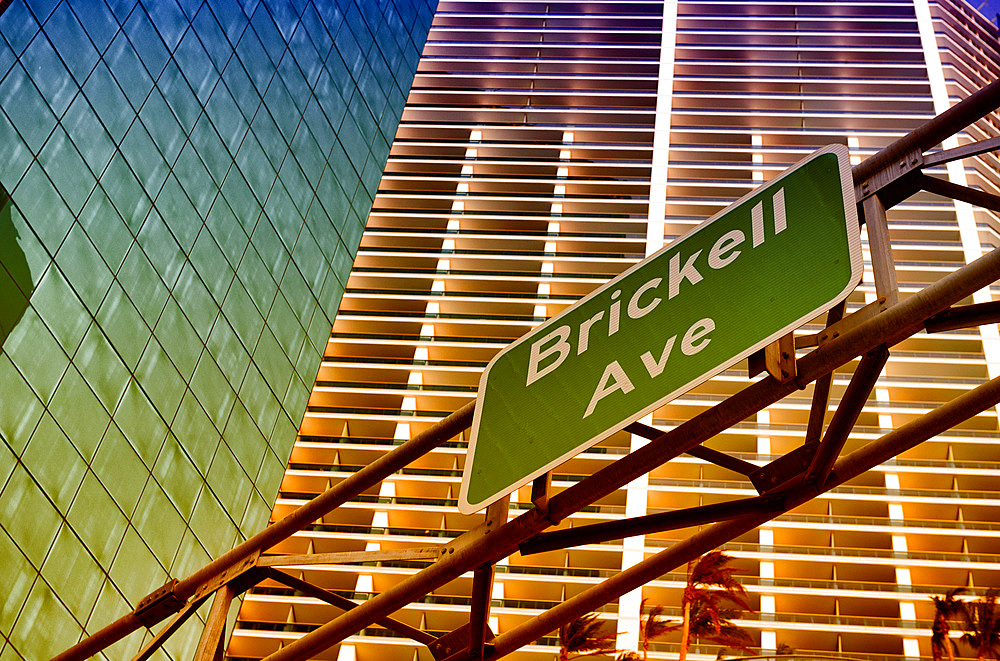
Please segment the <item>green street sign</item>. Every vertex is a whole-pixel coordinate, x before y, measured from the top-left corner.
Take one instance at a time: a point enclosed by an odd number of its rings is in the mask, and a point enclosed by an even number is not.
[[[829,308],[855,288],[862,276],[862,259],[852,177],[847,148],[833,144],[822,149],[635,266],[510,345],[490,362],[481,378],[459,503],[460,512],[473,513],[731,366]]]

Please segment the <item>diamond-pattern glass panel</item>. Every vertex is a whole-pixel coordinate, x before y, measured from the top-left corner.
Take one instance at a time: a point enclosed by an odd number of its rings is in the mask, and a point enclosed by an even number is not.
[[[359,173],[374,148],[384,163],[384,150],[355,129],[349,143],[362,154],[336,153],[339,182],[319,184],[334,176],[328,163],[348,100],[365,91],[377,95],[365,107],[383,104],[385,95],[365,79],[362,91],[339,57],[330,61],[336,34],[362,26],[363,2],[115,0],[18,0],[0,3],[0,573],[3,585],[0,656],[44,659],[114,619],[166,578],[195,568],[265,524],[305,406],[304,384],[312,380],[324,350],[314,318],[329,327],[342,293],[323,295],[324,283],[345,279],[350,265],[323,251],[339,243],[334,227],[350,222],[341,191],[359,189]],[[429,14],[407,0],[390,0],[401,17],[392,47],[419,21],[426,35]],[[394,84],[408,90],[418,57],[408,52]],[[350,44],[352,63],[360,73],[371,34]],[[110,656],[132,657],[138,650],[141,635],[117,643]],[[191,655],[190,639],[168,644],[166,656]],[[37,636],[42,623],[59,635]]]

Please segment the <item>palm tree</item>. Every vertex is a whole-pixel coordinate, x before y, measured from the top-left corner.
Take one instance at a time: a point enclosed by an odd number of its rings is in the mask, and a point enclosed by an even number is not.
[[[588,613],[562,626],[559,630],[560,650],[559,657],[560,661],[567,661],[572,658],[576,658],[608,654],[612,654],[618,651],[615,647],[616,634],[612,632],[607,632],[603,622],[598,620],[599,615],[595,613]]]
[[[748,634],[730,621],[729,617],[737,617],[742,610],[753,610],[747,601],[746,590],[733,575],[737,568],[728,565],[733,558],[720,551],[713,551],[688,563],[688,578],[682,600],[683,618],[682,622],[679,661],[685,661],[691,638],[705,638],[714,642],[737,649],[746,650],[752,641]]]
[[[964,614],[966,632],[960,639],[975,650],[978,660],[993,659],[1000,661],[1000,611],[997,607],[998,589],[989,589],[982,599],[967,604]]]
[[[780,644],[779,642],[775,651],[775,656],[788,656],[796,654],[796,650],[786,643],[782,642]]]
[[[650,642],[678,628],[678,624],[671,622],[663,615],[664,607],[660,605],[655,605],[646,616],[642,618],[639,634],[639,641],[642,648],[642,653],[641,657],[642,661],[646,661]],[[645,610],[647,599],[643,599],[640,608],[640,612]]]
[[[692,609],[689,638],[703,638],[729,648],[742,651],[749,651],[749,647],[753,641],[749,634],[729,619],[739,617],[743,608],[721,608],[721,599],[717,602],[713,594],[711,600],[703,601],[699,605]],[[686,646],[681,653],[686,656]]]
[[[932,627],[931,648],[934,661],[941,661],[946,652],[949,661],[954,661],[954,642],[949,640],[950,622],[954,618],[963,614],[965,610],[965,603],[955,597],[966,589],[959,587],[948,591],[944,597],[932,596],[931,598],[935,606],[935,613]]]

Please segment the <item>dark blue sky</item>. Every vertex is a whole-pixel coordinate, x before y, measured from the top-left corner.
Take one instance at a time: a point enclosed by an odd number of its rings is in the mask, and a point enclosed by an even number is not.
[[[1000,11],[1000,0],[969,0],[971,4],[982,12],[986,17],[995,22],[996,13]]]

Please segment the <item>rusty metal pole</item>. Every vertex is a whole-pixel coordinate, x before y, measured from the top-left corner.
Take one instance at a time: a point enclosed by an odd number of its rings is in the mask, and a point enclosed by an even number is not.
[[[279,570],[269,567],[264,569],[262,576],[283,584],[306,595],[327,603],[344,611],[356,608],[358,604],[352,600]],[[425,645],[433,643],[437,638],[431,634],[392,618],[384,618],[374,623]]]
[[[199,645],[194,657],[195,661],[213,661],[219,648],[223,643],[228,612],[235,595],[233,588],[228,584],[219,588],[216,592]]]
[[[206,595],[200,599],[196,599],[189,602],[152,638],[146,643],[137,655],[132,658],[132,661],[146,661],[154,655],[154,654],[170,636],[178,630],[197,610],[207,599],[209,595]]]
[[[494,565],[487,563],[474,570],[471,594],[470,615],[468,634],[468,648],[473,658],[482,659],[484,652],[484,646],[488,625],[494,577]]]
[[[885,206],[877,195],[872,195],[863,201],[864,218],[868,236],[872,266],[877,296],[885,299],[887,306],[894,306],[898,301],[898,284],[894,266],[891,243]]]
[[[178,583],[174,592],[185,599],[193,594],[199,585],[221,571],[258,551],[272,546],[320,518],[356,495],[371,487],[471,426],[475,403],[471,401],[437,423],[350,476],[216,560]]]
[[[853,168],[854,183],[859,183],[872,177],[875,173],[893,166],[897,160],[915,150],[925,151],[1000,107],[1000,79],[983,88],[915,129],[899,140],[886,147]]]
[[[797,361],[798,375],[794,381],[782,384],[769,377],[751,385],[712,408],[685,422],[592,476],[575,484],[550,500],[548,518],[555,523],[595,500],[628,483],[664,462],[675,452],[682,452],[710,438],[821,376],[882,344],[891,346],[919,331],[925,320],[1000,278],[1000,248],[950,274],[868,321],[827,342]]]
[[[495,562],[515,551],[520,543],[541,530],[603,497],[681,453],[729,427],[800,387],[882,344],[890,346],[922,329],[924,320],[998,279],[1000,275],[1000,253],[1000,248],[948,275],[892,308],[810,352],[798,362],[799,375],[794,382],[782,384],[769,377],[750,386],[710,409],[550,499],[547,514],[533,508],[497,530],[444,557],[435,564],[405,579],[351,611],[325,624],[267,657],[267,661],[289,661],[305,659],[336,643],[466,572],[487,562]],[[716,525],[739,528],[739,520]]]
[[[824,484],[845,443],[869,397],[889,357],[889,350],[884,345],[870,351],[861,359],[820,444],[804,476],[804,481],[815,481],[820,487]]]
[[[272,661],[302,659],[339,641],[409,602],[414,595],[424,594],[486,561],[493,562],[511,553],[519,542],[641,475],[670,458],[661,451],[673,442],[687,450],[751,414],[880,344],[891,345],[919,331],[924,320],[995,280],[1000,272],[1000,253],[994,252],[932,285],[881,315],[808,354],[799,365],[799,374],[793,383],[779,384],[771,378],[761,381],[676,429],[680,434],[669,433],[553,498],[547,515],[533,509],[512,521],[489,538],[462,549],[375,597],[351,612],[323,626],[267,658]],[[999,81],[981,90],[853,169],[854,181],[861,181],[890,165],[894,159],[917,148],[926,149],[995,109],[1000,103],[1000,85]]]
[[[777,514],[773,511],[766,511],[734,520],[717,523],[677,543],[661,552],[544,612],[512,630],[493,639],[493,653],[486,655],[489,660],[500,658],[541,637],[566,623],[658,578],[666,573],[771,519]],[[946,430],[956,424],[1000,402],[1000,378],[996,378],[962,395],[839,460],[835,465],[827,484],[818,489],[813,485],[805,484],[788,493],[782,511],[787,511]]]
[[[204,584],[299,530],[362,491],[469,426],[474,404],[470,403],[345,481],[340,483],[301,508],[173,586],[168,592],[176,601],[156,611],[156,618],[140,618],[135,611],[120,618],[56,657],[57,661],[79,660],[89,657],[140,628],[157,623],[181,608]],[[1000,80],[978,91],[852,169],[854,181],[859,183],[892,166],[896,159],[917,149],[926,150],[1000,106]],[[897,327],[867,323],[847,335],[864,344],[865,348],[854,354],[845,342],[833,341],[807,355],[809,370],[799,365],[800,372],[795,381],[800,387],[882,342],[892,344],[917,331],[911,319],[930,309],[924,319],[964,297],[953,298],[947,288],[933,285],[920,294],[935,290],[921,299],[919,306],[906,305],[907,315],[893,315]],[[788,393],[765,380],[741,392],[752,391],[739,402],[726,406],[733,398],[694,419],[702,421],[686,432],[715,428],[705,420],[718,414],[720,408],[731,418],[747,405],[773,403]],[[982,283],[970,292],[992,282],[982,278],[982,269],[993,269],[994,280],[998,261],[995,257],[984,258],[961,270],[962,278],[949,280],[949,287],[962,287],[966,278]],[[651,463],[651,457],[645,455],[620,468],[616,462],[602,479],[613,485],[624,476],[633,474],[636,467]],[[524,528],[522,540],[546,526],[540,521],[530,522],[530,515],[542,520],[542,515],[529,512],[508,524]],[[587,501],[578,493],[560,500],[562,517],[572,512],[573,503]],[[865,337],[870,334],[888,337],[872,344]],[[0,0],[0,13],[9,2]],[[434,581],[420,580],[421,584],[432,585]],[[353,611],[353,617],[368,617]],[[381,602],[371,609],[382,610]],[[467,569],[478,565],[481,561],[470,564]],[[683,444],[692,447],[700,442]],[[938,295],[944,304],[938,305]],[[837,358],[845,359],[836,365]],[[365,613],[370,609],[358,608]]]
[[[182,603],[171,612],[177,611],[207,581],[290,536],[366,489],[376,485],[385,478],[471,426],[475,402],[469,403],[352,475],[186,578],[176,583],[172,592]],[[144,626],[150,626],[157,622],[144,622],[133,612],[122,617],[55,657],[53,661],[82,661]],[[167,612],[158,622],[171,613]]]
[[[493,563],[517,551],[517,544],[550,524],[537,509],[533,509],[466,546],[460,546],[433,565],[405,579],[344,614],[266,657],[267,661],[283,661],[306,659],[368,626],[373,622],[389,615],[405,605],[469,571],[486,563]]]
[[[493,639],[493,652],[486,657],[491,660],[508,654],[573,620],[647,583],[738,536],[751,530],[773,518],[777,513],[766,512],[714,524],[600,583],[544,612],[512,630]]]
[[[764,495],[657,513],[567,528],[537,535],[518,546],[522,556],[571,547],[597,543],[639,535],[644,535],[736,519],[759,512],[768,511],[776,513],[780,511],[781,499],[771,495]]]
[[[829,404],[829,398],[833,376],[831,372],[815,380],[811,406],[804,440],[804,444],[818,443],[822,434],[826,414]],[[846,299],[829,310],[827,314],[826,324],[828,328],[842,319],[846,308]]]

